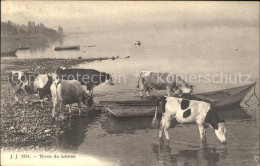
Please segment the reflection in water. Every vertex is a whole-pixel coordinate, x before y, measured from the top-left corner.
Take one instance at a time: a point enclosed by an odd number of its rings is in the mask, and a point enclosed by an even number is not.
[[[45,52],[45,50],[46,46],[57,41],[58,40],[64,40],[61,38],[21,38],[19,39],[7,38],[3,41],[5,42],[1,42],[1,47],[2,51],[12,50],[21,47],[30,47],[30,51],[33,53],[38,52]]]
[[[228,155],[226,147],[222,149],[217,149],[214,147],[210,147],[206,144],[201,144],[201,147],[198,149],[193,149],[179,150],[178,154],[173,154],[172,149],[171,147],[165,145],[163,141],[159,141],[161,142],[158,144],[153,144],[152,148],[159,165],[183,165],[187,166],[198,165],[206,165],[213,166],[218,164],[216,163],[221,160],[225,160],[226,156],[227,155]]]
[[[67,125],[67,126],[64,133],[59,137],[58,142],[58,147],[63,150],[77,150],[77,148],[83,141],[85,137],[85,133],[86,133],[88,129],[88,125],[91,124],[91,123],[93,119],[96,114],[97,113],[92,111],[90,112],[89,112],[85,115],[75,115],[70,117],[63,122],[68,124]]]
[[[56,45],[58,46],[63,45],[63,40],[65,40],[61,37],[54,37],[52,38],[21,38],[17,39],[11,38],[7,38],[3,41],[5,42],[1,42],[1,51],[4,52],[11,50],[16,50],[17,48],[24,47],[28,47],[31,49],[27,50],[19,50],[15,53],[18,57],[19,58],[47,58],[54,57],[52,56],[56,54],[55,53],[53,49],[53,46]]]
[[[232,133],[240,143],[239,145],[230,134],[226,134],[229,143],[225,146],[219,143],[213,130],[208,127],[207,132],[208,144],[200,144],[199,133],[197,126],[193,124],[187,125],[178,125],[170,130],[171,138],[169,146],[167,146],[162,142],[158,143],[158,129],[153,129],[151,125],[153,117],[116,118],[109,115],[104,111],[99,114],[91,113],[84,116],[72,116],[67,122],[69,127],[65,129],[65,131],[59,139],[59,146],[62,150],[75,151],[88,155],[92,155],[106,159],[116,161],[120,160],[123,165],[130,165],[136,163],[132,165],[139,165],[142,163],[149,163],[152,165],[207,165],[211,166],[224,164],[229,165],[234,165],[234,160],[239,164],[249,160],[259,151],[252,151],[252,155],[248,153],[249,149],[255,146],[257,135],[256,133],[258,121],[253,120],[249,110],[240,107],[230,109],[226,108],[222,110],[218,110],[218,115],[225,117],[228,131]],[[243,136],[247,136],[245,140]],[[131,161],[129,157],[131,155]]]
[[[152,116],[140,117],[117,118],[113,116],[109,116],[105,119],[104,119],[100,122],[103,129],[107,131],[110,134],[128,133],[132,133],[136,130],[142,130],[153,129],[152,122],[153,117]],[[228,120],[241,120],[245,121],[250,120],[253,118],[248,114],[246,112],[243,108],[238,106],[239,107],[231,108],[226,108],[222,110],[217,110],[217,113],[221,119]],[[178,122],[173,120],[170,128],[178,127],[182,127],[182,124],[178,124]],[[161,116],[157,117],[158,121],[159,123],[161,119]]]
[[[63,43],[64,41],[62,37],[60,38],[59,38],[58,42],[59,40],[59,46],[63,46]]]
[[[105,118],[100,119],[95,117],[95,121],[100,121],[101,127],[104,130],[109,134],[132,133],[133,133],[137,130],[142,130],[153,129],[152,125],[152,121],[153,117],[150,116],[146,117],[119,118],[118,118],[111,116],[105,116]],[[84,134],[87,132],[88,128],[88,124],[92,122],[95,115],[93,112],[83,116],[74,116],[70,117],[67,123],[68,123],[68,127],[64,133],[60,138],[60,146],[65,148],[66,149],[71,147],[75,147],[79,146],[82,142],[84,138]],[[217,113],[221,116],[226,120],[232,120],[237,119],[245,121],[246,120],[250,120],[251,116],[246,113],[241,107],[238,107],[234,109],[220,111],[220,109]],[[182,125],[180,124],[176,126],[176,123],[172,123],[170,128],[178,127],[182,127]],[[161,118],[162,117],[158,117],[158,121],[160,122]]]
[[[105,130],[110,134],[128,133],[132,133],[136,130],[145,130],[151,128],[152,117],[143,117],[125,118],[117,118],[110,116],[111,117],[107,117],[105,120],[101,121],[101,125],[104,130]]]

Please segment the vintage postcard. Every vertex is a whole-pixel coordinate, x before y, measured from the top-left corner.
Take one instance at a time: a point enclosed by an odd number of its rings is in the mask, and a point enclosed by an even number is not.
[[[178,166],[249,165],[259,165],[259,19],[259,2],[234,2],[150,1],[1,1],[1,166],[73,165],[86,166],[90,165],[127,166],[174,165]]]

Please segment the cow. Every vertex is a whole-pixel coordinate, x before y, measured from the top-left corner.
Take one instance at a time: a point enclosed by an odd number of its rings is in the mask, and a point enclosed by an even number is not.
[[[93,88],[101,83],[109,84],[110,85],[114,85],[112,78],[110,74],[104,72],[100,72],[96,70],[92,69],[85,69],[73,68],[69,69],[63,68],[59,68],[56,70],[56,74],[59,79],[70,80],[78,80],[81,84],[86,86],[89,91],[93,94]]]
[[[52,77],[46,74],[37,74],[32,72],[26,71],[28,70],[25,70],[21,71],[13,71],[8,74],[8,81],[14,89],[14,93],[15,101],[18,102],[19,102],[19,100],[18,95],[22,92],[29,94],[37,94],[38,92],[39,96],[42,109],[43,107],[43,101],[44,97],[49,96],[47,95],[51,96],[51,94],[50,87],[53,81]]]
[[[143,95],[143,91],[145,91],[148,97],[149,95],[149,93],[153,88],[157,90],[167,90],[167,94],[168,96],[172,96],[172,93],[177,92],[179,92],[180,95],[187,94],[192,94],[194,85],[190,85],[184,81],[181,77],[174,74],[166,73],[155,72],[147,71],[142,71],[138,80],[137,86],[136,87],[140,89],[140,94],[141,98]]]
[[[62,110],[66,104],[69,104],[69,111],[71,114],[71,104],[76,103],[78,103],[79,114],[81,114],[81,102],[89,108],[92,107],[93,101],[93,97],[88,95],[84,90],[80,82],[76,80],[68,80],[56,79],[51,86],[51,92],[53,104],[52,115],[53,119],[55,116],[55,111],[57,106],[60,105],[61,112]]]
[[[162,118],[160,124],[159,138],[162,140],[163,131],[164,131],[167,143],[168,145],[169,143],[169,135],[168,131],[171,123],[174,119],[175,120],[179,123],[196,123],[198,126],[202,143],[206,142],[205,129],[204,127],[207,127],[208,123],[215,131],[215,133],[220,142],[224,144],[227,142],[226,139],[225,134],[227,130],[226,129],[224,120],[220,120],[219,116],[217,115],[215,111],[212,110],[210,104],[203,101],[191,100],[181,98],[164,96],[160,98],[159,103],[161,103],[162,111]],[[157,109],[156,108],[155,116],[155,118],[157,113]]]

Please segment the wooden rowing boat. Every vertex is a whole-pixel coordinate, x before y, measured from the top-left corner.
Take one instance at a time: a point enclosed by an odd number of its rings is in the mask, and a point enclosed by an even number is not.
[[[215,108],[226,107],[234,105],[239,105],[241,102],[249,92],[255,85],[257,83],[255,83],[247,85],[238,87],[222,90],[205,93],[195,94],[194,96],[204,101],[211,103],[211,105],[215,107]]]
[[[29,47],[21,47],[17,48],[17,50],[27,50],[31,48]]]
[[[11,51],[5,52],[1,52],[1,57],[17,57],[16,52],[18,50],[13,50]]]
[[[141,100],[119,101],[100,101],[101,105],[105,106],[106,110],[116,117],[120,117],[141,116],[146,116],[153,115],[155,111],[155,107],[160,105],[159,104],[159,100],[160,96],[154,96],[149,99]],[[215,108],[229,107],[232,106],[239,105],[241,102],[249,92],[255,85],[257,83],[255,83],[247,85],[233,88],[222,90],[204,93],[196,94],[193,95],[187,99],[204,101],[209,103]],[[158,113],[160,113],[160,109],[159,108]]]
[[[80,45],[75,45],[77,46],[69,46],[59,47],[55,47],[54,50],[56,51],[69,50],[80,50]]]

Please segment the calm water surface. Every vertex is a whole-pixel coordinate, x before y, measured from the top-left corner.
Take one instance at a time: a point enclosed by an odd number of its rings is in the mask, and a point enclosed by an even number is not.
[[[211,83],[195,82],[195,93],[213,91],[247,84],[234,81],[239,73],[250,75],[249,83],[259,80],[259,73],[258,48],[259,42],[255,36],[259,30],[246,28],[236,29],[221,28],[200,30],[171,30],[160,32],[138,32],[125,34],[93,34],[68,36],[62,39],[45,42],[35,45],[31,45],[31,50],[21,50],[17,52],[18,58],[76,58],[80,56],[86,58],[120,56],[122,59],[90,63],[77,66],[83,68],[91,68],[112,73],[115,81],[115,86],[100,85],[94,89],[95,101],[108,100],[126,100],[139,99],[136,87],[137,81],[136,75],[143,71],[157,71],[177,73],[182,75],[201,74],[217,75],[221,73],[232,79],[234,83]],[[70,117],[68,121],[69,127],[59,139],[59,147],[63,150],[89,155],[113,165],[198,165],[255,165],[254,155],[259,155],[259,108],[256,100],[252,99],[247,107],[243,102],[240,107],[221,110],[217,113],[226,120],[226,125],[229,132],[226,136],[228,141],[226,146],[219,143],[212,129],[207,128],[208,145],[200,145],[199,132],[196,125],[180,125],[170,129],[170,149],[158,143],[158,129],[151,128],[152,117],[124,118],[116,118],[108,115],[107,111],[91,112],[86,115]],[[81,45],[81,49],[77,51],[66,51],[54,52],[53,46]],[[151,95],[165,95],[164,91],[155,91]],[[143,42],[141,47],[134,46],[136,40]],[[89,45],[96,45],[96,47],[86,47]],[[128,55],[131,59],[124,59]]]

